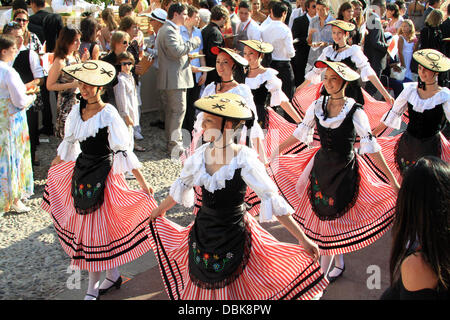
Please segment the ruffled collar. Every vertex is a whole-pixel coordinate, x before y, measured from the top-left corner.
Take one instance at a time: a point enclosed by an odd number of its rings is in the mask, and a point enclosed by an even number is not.
[[[236,169],[245,167],[250,161],[259,161],[255,151],[245,146],[243,146],[236,156],[233,157],[230,162],[222,167],[211,175],[206,170],[205,151],[209,145],[209,142],[199,147],[193,156],[194,165],[193,169],[194,179],[194,186],[204,186],[207,191],[212,192],[225,188],[225,184],[227,180],[232,180]]]
[[[347,97],[347,99],[344,105],[339,114],[334,117],[327,117],[326,121],[325,119],[324,121],[324,116],[322,108],[322,103],[324,96],[320,96],[316,101],[315,106],[315,116],[319,119],[320,123],[323,127],[332,127],[330,126],[337,123],[341,123],[346,117],[348,113],[352,108],[356,101],[352,98]]]
[[[115,107],[110,104],[106,104],[104,108],[89,119],[85,121],[81,118],[80,109],[79,111],[80,106],[81,105],[77,104],[72,107],[71,116],[68,120],[69,126],[69,131],[70,135],[81,142],[89,137],[93,137],[97,134],[99,130],[105,127],[110,126],[115,113],[117,113]]]
[[[255,77],[252,78],[246,77],[245,82],[245,84],[249,86],[251,90],[257,89],[258,88],[267,81],[269,81],[273,79],[278,76],[278,71],[275,70],[271,68],[267,68],[265,72],[259,74]]]
[[[413,106],[413,110],[417,112],[423,112],[424,110],[428,110],[432,109],[436,106],[448,102],[450,99],[450,90],[444,86],[441,90],[431,97],[426,99],[422,99],[419,95],[417,88],[418,82],[411,82],[409,83],[404,83],[404,88],[408,103],[409,103]]]
[[[332,60],[335,61],[341,61],[351,56],[353,56],[356,50],[360,50],[360,47],[356,45],[351,46],[347,49],[338,53],[333,49],[332,44],[324,49],[324,53],[327,58]]]

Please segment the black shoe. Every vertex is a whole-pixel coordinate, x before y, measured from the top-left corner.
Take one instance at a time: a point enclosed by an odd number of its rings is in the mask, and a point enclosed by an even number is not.
[[[88,293],[84,296],[89,296],[95,298],[91,300],[100,300],[100,296],[99,295],[95,296],[91,294],[88,294]]]
[[[46,127],[42,128],[39,131],[40,134],[43,134],[49,136],[53,136],[54,132],[55,131],[51,128],[44,128]]]
[[[35,161],[37,160],[33,161],[32,162],[32,166],[40,166],[40,161]]]
[[[345,270],[345,266],[344,264],[343,268],[342,268],[335,266],[334,266],[332,270],[330,270],[329,274],[328,272],[327,278],[330,284],[331,283],[333,282],[343,274]],[[331,277],[329,275],[334,268],[338,268],[337,269],[341,270],[341,271],[337,276]]]
[[[120,289],[122,283],[122,279],[120,275],[119,277],[115,282],[107,278],[105,279],[111,282],[112,284],[109,288],[103,289],[99,289],[99,295],[102,295],[107,293],[112,287],[116,287],[116,289]]]

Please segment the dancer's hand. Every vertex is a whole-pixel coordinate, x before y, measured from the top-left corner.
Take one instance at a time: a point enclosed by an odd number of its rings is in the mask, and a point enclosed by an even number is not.
[[[146,184],[145,186],[141,186],[142,190],[148,195],[152,195],[154,194],[154,190],[150,187],[149,188]]]
[[[59,157],[61,156],[56,156],[58,157],[55,157],[52,161],[50,166],[53,166],[58,164],[64,161]]]
[[[156,207],[158,208],[153,209],[150,216],[150,220],[152,221],[156,220],[156,218],[160,216],[164,216],[165,215],[165,211],[162,211],[160,207]]]
[[[318,245],[305,236],[304,238],[299,241],[300,243],[303,247],[313,259],[314,262],[317,262],[319,259],[320,254],[319,251]]]
[[[392,106],[394,104],[395,100],[388,92],[384,97],[384,98],[386,101],[387,102]]]

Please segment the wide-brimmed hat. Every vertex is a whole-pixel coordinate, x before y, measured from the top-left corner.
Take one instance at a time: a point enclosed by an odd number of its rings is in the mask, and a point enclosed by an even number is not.
[[[272,44],[269,43],[256,40],[239,40],[240,42],[249,47],[257,51],[258,52],[265,54],[270,53],[272,52],[274,48],[273,48]]]
[[[342,20],[334,20],[326,23],[326,25],[330,25],[335,26],[347,32],[351,32],[351,31],[355,30],[355,25],[352,23],[346,22]]]
[[[235,51],[231,49],[222,47],[214,47],[210,49],[212,50],[215,48],[217,48],[218,49],[211,52],[217,55],[218,55],[220,51],[222,51],[226,53],[237,63],[243,66],[247,66],[249,64],[247,60],[238,53]]]
[[[93,86],[99,87],[104,86],[108,84],[113,81],[116,75],[116,71],[115,67],[111,64],[104,61],[98,60],[89,60],[82,63],[70,65],[63,68],[62,71],[83,83]]]
[[[434,49],[422,49],[414,52],[413,57],[418,63],[427,69],[436,72],[447,72],[450,68],[450,59],[440,52]]]
[[[343,80],[348,81],[354,81],[360,78],[359,74],[344,63],[340,62],[327,61],[323,60],[319,60],[315,62],[315,67],[318,68],[325,68],[329,67],[330,68],[338,74]]]
[[[142,13],[138,15],[141,16],[146,16],[149,18],[160,22],[164,24],[167,19],[167,12],[164,10],[160,8],[157,8],[150,13]]]
[[[207,96],[206,96],[194,102],[194,106],[198,109],[205,112],[218,116],[231,119],[244,120],[248,120],[253,119],[253,114],[250,108],[247,104],[245,99],[241,96],[236,94],[230,93],[221,93]]]

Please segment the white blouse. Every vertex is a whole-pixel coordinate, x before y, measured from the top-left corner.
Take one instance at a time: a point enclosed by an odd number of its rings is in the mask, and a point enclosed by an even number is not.
[[[402,122],[401,117],[408,107],[408,102],[412,105],[414,111],[422,113],[426,110],[433,109],[436,105],[443,104],[443,108],[447,119],[450,121],[450,90],[445,87],[443,88],[433,96],[424,100],[419,96],[417,88],[417,82],[411,82],[409,83],[404,83],[404,89],[395,101],[393,107],[382,117],[382,121],[385,125],[395,129],[400,129],[401,123]]]
[[[245,84],[252,90],[258,89],[264,82],[267,82],[265,86],[271,95],[270,106],[277,106],[281,104],[281,102],[289,102],[289,100],[285,93],[282,90],[282,82],[277,76],[279,72],[271,68],[267,68],[265,72],[257,75],[257,76],[252,78],[248,77],[245,80]]]
[[[232,180],[235,170],[241,168],[241,174],[244,181],[261,199],[261,209],[259,217],[260,222],[271,221],[275,220],[273,215],[277,216],[291,214],[294,212],[293,208],[278,194],[278,190],[275,184],[267,174],[264,166],[258,158],[257,152],[243,145],[237,156],[233,157],[230,163],[222,167],[211,176],[206,170],[205,159],[205,151],[209,144],[204,144],[190,157],[186,161],[179,177],[173,184],[170,189],[170,194],[175,201],[187,207],[193,206],[194,202],[194,186],[204,186],[210,193],[224,188],[226,180]]]
[[[264,134],[258,122],[256,107],[254,103],[253,96],[251,91],[249,87],[245,84],[239,84],[239,85],[227,91],[227,92],[237,94],[241,96],[246,100],[247,104],[252,111],[255,117],[252,128],[251,127],[250,138],[253,139],[259,138],[264,141]],[[201,96],[204,97],[216,94],[216,87],[214,81],[206,86]],[[194,126],[195,130],[201,131],[202,129],[203,116],[204,112],[200,112],[197,116]],[[246,134],[246,130],[243,130],[242,134]]]
[[[82,120],[80,113],[79,104],[73,106],[66,120],[65,127],[65,135],[64,139],[59,146],[57,152],[61,159],[65,161],[75,161],[81,151],[79,142],[85,141],[88,137],[94,137],[101,128],[108,127],[108,137],[109,145],[114,153],[113,165],[112,169],[114,174],[130,172],[134,169],[139,169],[141,164],[133,151],[129,149],[130,139],[128,130],[123,120],[120,116],[116,108],[110,104],[106,104],[104,108],[86,121]]]
[[[341,111],[336,117],[328,117],[325,121],[322,107],[323,95],[318,100],[314,101],[308,109],[302,122],[298,126],[293,135],[299,140],[308,145],[310,145],[313,141],[314,130],[316,125],[315,120],[316,115],[320,123],[323,127],[334,129],[340,126],[355,103],[355,99],[348,98]],[[377,142],[375,137],[371,135],[371,127],[367,115],[362,109],[358,108],[354,113],[352,119],[356,132],[360,138],[360,147],[358,151],[359,154],[380,152],[381,148]]]
[[[16,70],[9,66],[4,61],[0,61],[0,99],[6,99],[10,101],[10,105],[8,106],[10,115],[17,112],[30,106],[33,102],[36,96],[34,95],[26,95],[25,92],[27,91],[25,86]]]
[[[325,60],[323,61],[331,60],[335,62],[339,62],[349,57],[354,62],[360,73],[361,80],[365,82],[369,81],[369,76],[376,75],[375,71],[371,67],[367,57],[364,54],[360,46],[354,45],[343,51],[338,53],[333,49],[332,44],[323,50],[322,53],[317,60]],[[312,70],[305,75],[305,79],[310,81],[313,84],[318,84],[321,80],[321,75],[325,68],[318,68],[314,67]]]

